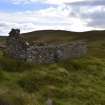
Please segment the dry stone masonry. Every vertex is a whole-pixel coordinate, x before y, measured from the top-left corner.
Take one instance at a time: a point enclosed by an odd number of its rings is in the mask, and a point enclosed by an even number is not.
[[[20,33],[20,30],[18,29],[12,29],[7,40],[7,54],[11,57],[17,59],[25,60],[25,61],[39,64],[44,63],[52,63],[56,62],[60,60],[64,60],[67,59],[80,57],[86,54],[87,52],[87,47],[85,42],[84,41],[80,41],[74,42],[68,44],[64,44],[56,45],[52,44],[48,45],[40,42],[32,44],[31,44],[24,39]]]

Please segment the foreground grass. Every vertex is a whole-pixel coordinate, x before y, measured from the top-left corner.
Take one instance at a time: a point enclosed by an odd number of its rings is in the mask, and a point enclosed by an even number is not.
[[[53,64],[41,65],[35,65],[27,64],[23,62],[13,61],[15,60],[8,59],[4,60],[1,56],[0,61],[1,65],[2,63],[0,70],[0,104],[7,105],[47,105],[46,102],[49,98],[53,101],[54,105],[104,105],[105,103],[105,60],[101,58],[92,57],[88,57],[77,59],[70,61],[70,60],[57,63]]]

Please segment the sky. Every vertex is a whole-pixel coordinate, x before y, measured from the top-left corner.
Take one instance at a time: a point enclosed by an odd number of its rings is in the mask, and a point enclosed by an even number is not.
[[[50,29],[57,30],[63,30],[79,32],[94,30],[104,30],[105,28],[105,0],[0,0],[0,35],[8,35],[8,34],[12,27],[13,28],[19,28],[21,31],[21,33],[33,31],[38,30],[52,30]]]

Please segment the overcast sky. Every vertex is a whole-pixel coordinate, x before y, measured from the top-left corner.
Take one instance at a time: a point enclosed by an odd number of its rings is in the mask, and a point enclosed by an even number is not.
[[[77,31],[85,31],[99,29],[97,30],[104,29],[105,29],[105,0],[0,0],[0,35],[7,35],[11,28],[20,28],[21,30],[21,32],[27,32],[37,30],[49,29],[53,29],[57,30],[58,29],[62,30]]]

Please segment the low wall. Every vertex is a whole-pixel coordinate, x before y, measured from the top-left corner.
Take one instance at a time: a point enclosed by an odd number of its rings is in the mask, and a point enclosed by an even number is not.
[[[41,63],[50,63],[57,62],[57,61],[66,59],[75,58],[85,55],[87,51],[87,47],[85,42],[79,41],[81,42],[74,42],[69,44],[65,44],[54,46],[56,45],[42,46],[31,46],[28,48],[27,49],[26,58],[28,62]]]

